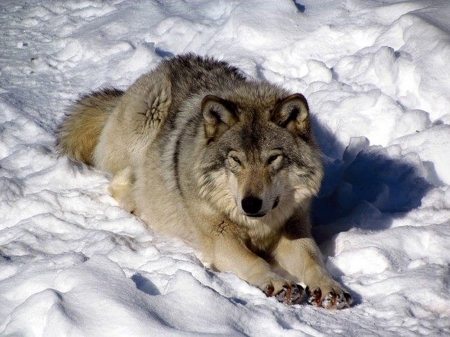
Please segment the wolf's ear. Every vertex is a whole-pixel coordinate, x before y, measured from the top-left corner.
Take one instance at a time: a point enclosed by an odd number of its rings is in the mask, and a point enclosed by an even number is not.
[[[299,136],[306,140],[308,140],[310,136],[310,128],[309,109],[308,104],[304,96],[298,93],[289,96],[275,106],[272,117],[272,121],[278,125]]]
[[[234,104],[228,101],[213,95],[208,95],[203,98],[201,107],[204,120],[204,125],[205,133],[206,137],[210,140],[220,137],[221,135],[238,121]]]

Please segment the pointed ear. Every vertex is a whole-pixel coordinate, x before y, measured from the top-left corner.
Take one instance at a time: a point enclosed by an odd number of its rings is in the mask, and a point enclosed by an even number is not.
[[[204,120],[204,128],[206,137],[210,140],[221,137],[220,136],[238,121],[234,104],[228,101],[213,95],[208,95],[203,98],[201,107]]]
[[[310,136],[310,128],[309,109],[308,104],[304,96],[298,93],[289,96],[276,105],[272,117],[272,121],[278,125],[299,136],[306,140],[308,140]]]

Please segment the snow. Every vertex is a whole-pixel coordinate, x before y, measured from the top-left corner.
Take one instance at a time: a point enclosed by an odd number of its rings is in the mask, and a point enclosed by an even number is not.
[[[448,336],[450,332],[450,109],[450,2],[429,0],[383,1],[244,0],[142,1],[31,1],[23,3],[7,0],[0,3],[0,336],[135,336],[162,335],[341,336]],[[159,236],[136,217],[120,209],[107,192],[108,178],[105,174],[56,156],[54,130],[63,118],[65,108],[79,95],[101,87],[126,88],[141,74],[153,68],[165,57],[184,52],[213,55],[243,69],[250,76],[266,79],[307,96],[327,169],[322,191],[314,207],[315,233],[331,273],[349,289],[356,303],[349,309],[331,312],[305,305],[284,306],[230,273],[217,273],[206,268],[192,249],[176,239]]]

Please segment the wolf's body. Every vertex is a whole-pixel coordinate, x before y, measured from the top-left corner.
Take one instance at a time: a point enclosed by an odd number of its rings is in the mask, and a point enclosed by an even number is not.
[[[58,139],[60,151],[75,160],[84,162],[112,174],[110,192],[124,208],[135,213],[159,232],[180,237],[193,244],[216,269],[234,272],[243,279],[286,303],[299,302],[300,291],[294,284],[300,282],[306,284],[310,302],[319,306],[340,308],[348,305],[350,298],[339,284],[329,277],[322,263],[320,252],[310,234],[309,210],[311,198],[318,193],[322,177],[320,154],[311,135],[307,103],[302,95],[290,93],[266,82],[249,80],[238,70],[225,63],[188,54],[164,61],[154,70],[142,76],[127,91],[105,90],[84,97],[75,104],[59,130]]]

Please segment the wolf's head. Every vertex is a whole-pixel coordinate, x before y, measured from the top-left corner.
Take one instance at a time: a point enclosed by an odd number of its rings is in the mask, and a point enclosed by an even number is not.
[[[309,108],[306,99],[300,94],[289,95],[282,91],[267,91],[259,89],[249,94],[247,90],[224,98],[209,94],[203,98],[201,109],[204,120],[204,136],[206,140],[206,150],[202,165],[201,192],[216,204],[220,211],[225,212],[233,218],[243,216],[250,218],[259,218],[275,213],[285,218],[290,217],[296,207],[301,207],[301,202],[306,201],[318,192],[322,176],[322,169],[319,152],[315,144],[310,128]]]

